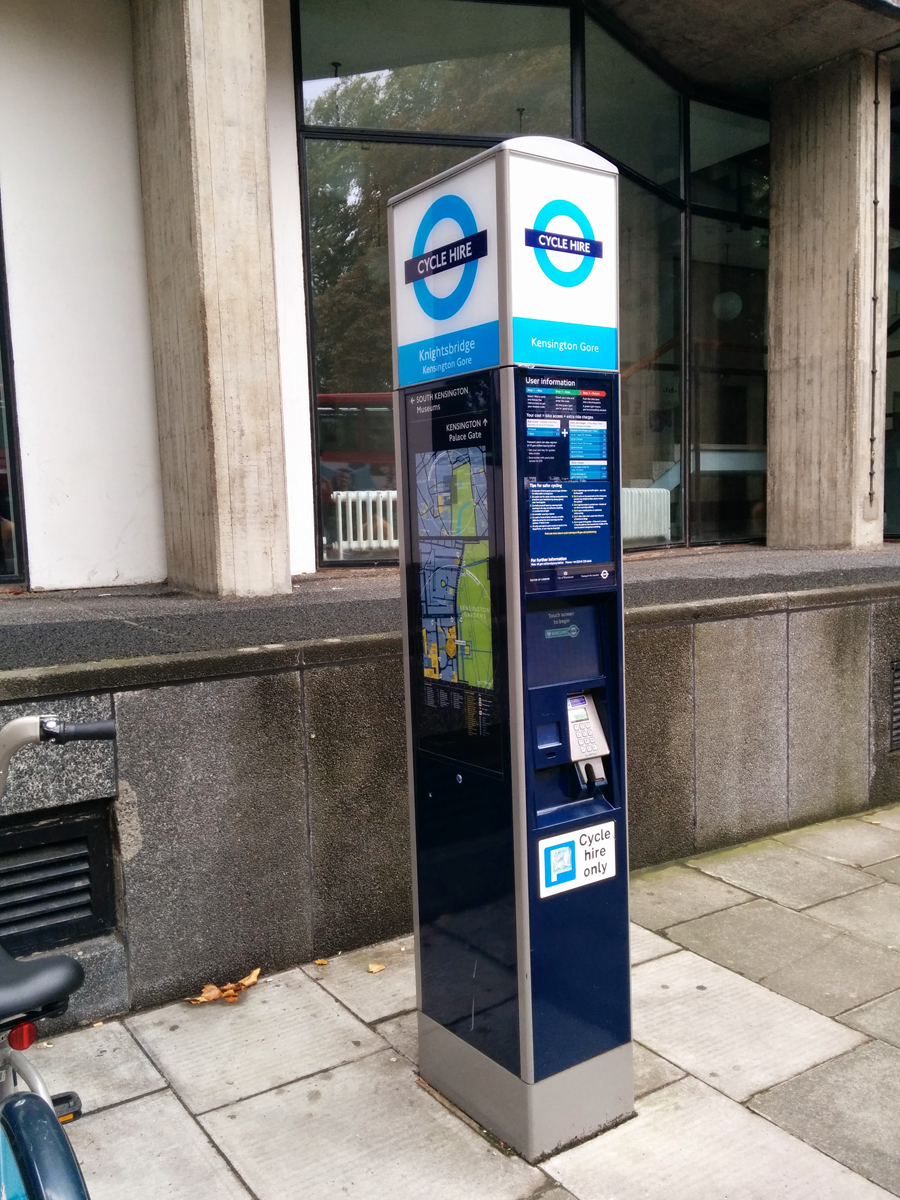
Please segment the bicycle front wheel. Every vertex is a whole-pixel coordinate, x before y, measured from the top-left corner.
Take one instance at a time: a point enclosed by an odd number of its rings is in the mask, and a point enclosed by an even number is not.
[[[43,1099],[31,1092],[20,1092],[8,1097],[0,1106],[0,1195],[6,1200],[90,1200],[80,1169],[69,1142],[54,1112]]]

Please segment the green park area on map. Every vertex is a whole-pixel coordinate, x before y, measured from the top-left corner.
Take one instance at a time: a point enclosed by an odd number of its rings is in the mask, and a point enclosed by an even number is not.
[[[486,689],[493,687],[493,670],[487,498],[484,449],[470,448],[465,450],[436,452],[416,455],[418,521],[420,542],[420,594],[422,609],[423,670],[425,678]]]

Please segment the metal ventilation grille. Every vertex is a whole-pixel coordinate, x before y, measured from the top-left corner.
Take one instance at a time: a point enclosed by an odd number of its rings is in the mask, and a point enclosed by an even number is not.
[[[111,928],[114,923],[114,900],[108,814],[105,806],[92,805],[89,809],[68,813],[59,818],[0,827],[0,943],[8,952],[19,954],[91,936]]]
[[[28,933],[51,925],[91,917],[90,857],[87,839],[79,839],[25,851],[0,853],[0,945],[13,935]]]
[[[900,750],[900,662],[891,662],[891,714],[890,737],[890,751]]]

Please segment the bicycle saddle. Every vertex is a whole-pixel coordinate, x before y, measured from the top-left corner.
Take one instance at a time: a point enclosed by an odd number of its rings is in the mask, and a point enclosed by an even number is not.
[[[81,986],[84,980],[84,968],[74,959],[63,954],[29,961],[16,960],[0,946],[0,1025],[9,1022],[11,1018],[24,1014],[36,1014],[47,1007],[55,1007],[64,1002]]]

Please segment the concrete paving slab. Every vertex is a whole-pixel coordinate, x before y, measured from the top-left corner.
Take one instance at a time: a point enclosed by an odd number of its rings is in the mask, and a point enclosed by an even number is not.
[[[865,869],[866,873],[871,875],[884,881],[896,884],[900,884],[900,858],[892,858],[879,863],[873,864]]]
[[[751,1107],[788,1131],[896,1194],[900,1194],[900,1123],[896,1120],[900,1106],[900,1049],[879,1042],[871,1042],[848,1054],[813,1069],[753,1099]]]
[[[900,991],[896,991],[841,1015],[841,1021],[871,1036],[900,1048]]]
[[[416,1008],[416,990],[414,940],[412,934],[337,956],[329,960],[328,965],[320,967],[312,963],[304,965],[303,970],[365,1022],[370,1023]],[[386,969],[376,974],[368,973],[367,966],[372,963],[383,964]]]
[[[88,1116],[68,1127],[68,1133],[85,1178],[92,1200],[123,1200],[127,1197],[164,1197],[168,1200],[196,1200],[200,1197],[213,1197],[217,1200],[250,1200],[248,1193],[193,1120],[170,1092],[161,1092]]]
[[[638,1043],[634,1043],[634,1077],[635,1097],[641,1097],[684,1077],[685,1072]]]
[[[544,1162],[544,1168],[582,1200],[741,1200],[832,1200],[887,1200],[888,1193],[693,1078],[686,1078],[637,1102],[638,1118]]]
[[[259,1200],[283,1200],[286,1196],[313,1197],[317,1200],[345,1200],[349,1193],[358,1200],[420,1200],[518,1200],[537,1192],[547,1177],[517,1158],[506,1157],[417,1085],[414,1072],[404,1059],[391,1063],[389,1051],[204,1115],[201,1122]]]
[[[874,825],[863,820],[851,818],[831,821],[775,835],[775,840],[848,865],[862,867],[900,855],[900,831]]]
[[[644,962],[668,954],[677,952],[679,947],[668,940],[632,922],[630,926],[630,959],[632,967]]]
[[[644,871],[632,875],[630,883],[630,908],[632,920],[643,927],[655,931],[752,899],[751,895],[700,872],[679,865]]]
[[[689,865],[747,891],[794,909],[801,909],[872,885],[871,879],[863,871],[800,850],[771,838],[690,859]]]
[[[74,1090],[78,1092],[85,1113],[123,1102],[165,1087],[166,1083],[125,1027],[117,1021],[46,1039],[28,1050],[28,1056],[41,1073],[52,1093]]]
[[[418,1019],[416,1011],[395,1018],[391,1018],[375,1026],[376,1032],[382,1036],[389,1044],[402,1054],[415,1066],[418,1061]]]
[[[131,1017],[125,1022],[192,1112],[201,1112],[372,1053],[384,1047],[381,1039],[331,998],[299,968],[263,979],[257,986],[244,993],[237,1004],[227,1005],[221,1002],[192,1006],[182,1002]]]
[[[758,981],[766,987],[828,1016],[837,1015],[900,987],[900,954],[873,943],[866,942],[848,935],[841,935]]]
[[[666,933],[677,943],[730,969],[757,981],[819,948],[840,935],[821,922],[767,900],[760,899],[670,928]]]
[[[890,829],[900,830],[900,805],[896,805],[865,814],[860,818],[873,824],[883,826]]]
[[[744,1100],[759,1091],[860,1044],[862,1035],[736,974],[686,951],[643,964],[632,971],[634,1038],[643,1045],[736,1100]]]
[[[888,883],[882,883],[871,889],[824,903],[807,910],[809,915],[847,931],[864,939],[877,942],[890,948],[900,948],[900,886]]]

